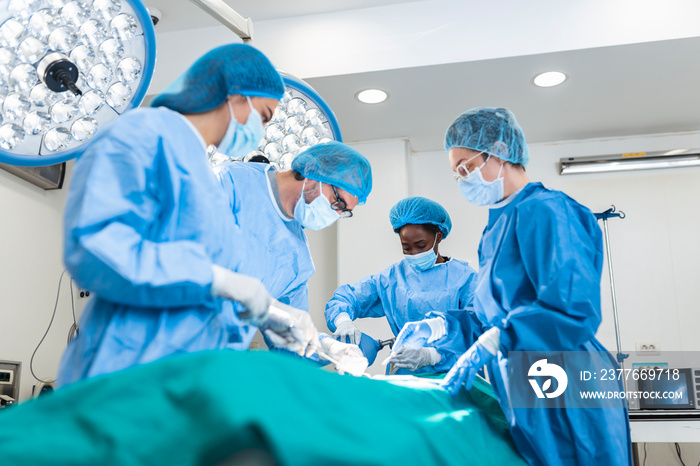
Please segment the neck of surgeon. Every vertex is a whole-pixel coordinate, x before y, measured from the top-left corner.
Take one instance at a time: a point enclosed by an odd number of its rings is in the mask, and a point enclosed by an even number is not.
[[[508,198],[514,193],[529,183],[531,182],[524,168],[521,164],[511,164],[513,163],[503,161],[499,158],[499,162],[503,162],[502,174],[501,175],[504,179],[504,199]]]

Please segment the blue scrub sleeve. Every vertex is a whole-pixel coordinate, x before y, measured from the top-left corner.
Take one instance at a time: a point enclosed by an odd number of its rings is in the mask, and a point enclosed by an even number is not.
[[[432,372],[447,372],[457,361],[462,354],[465,353],[470,345],[465,339],[464,334],[464,330],[460,321],[453,313],[458,311],[432,311],[426,315],[426,318],[441,317],[445,320],[446,326],[446,333],[444,337],[425,346],[434,347],[442,357],[442,360],[434,366],[430,366]]]
[[[473,304],[474,296],[478,282],[478,274],[475,272],[473,272],[462,286],[460,290],[459,304],[461,309],[473,308]],[[470,266],[468,269],[473,270]]]
[[[308,287],[305,282],[294,289],[286,293],[282,297],[277,298],[280,302],[305,311],[309,311],[308,298]]]
[[[336,329],[334,322],[336,317],[341,313],[347,313],[352,320],[367,317],[372,317],[376,318],[385,316],[385,311],[381,301],[378,289],[379,285],[379,275],[371,275],[360,280],[352,285],[343,285],[336,290],[333,297],[327,302],[325,313],[328,328],[334,332]]]
[[[460,309],[441,311],[433,311],[426,315],[426,318],[438,317],[443,317],[446,322],[446,331],[448,335],[452,332],[457,332],[461,334],[466,348],[465,351],[473,344],[484,331],[484,326],[479,320],[472,308]]]
[[[507,314],[501,334],[501,347],[507,351],[544,350],[566,351],[575,349],[585,342],[593,338],[601,321],[600,298],[600,282],[602,267],[602,236],[593,216],[587,209],[572,204],[562,197],[528,204],[524,209],[519,210],[515,225],[518,250],[523,262],[526,274],[536,293],[535,299],[526,299]]]
[[[212,261],[202,245],[192,240],[166,240],[157,242],[146,239],[159,215],[168,214],[166,203],[173,200],[159,198],[160,194],[153,180],[158,179],[164,184],[170,182],[169,165],[154,154],[163,155],[162,141],[156,135],[143,142],[143,131],[127,126],[119,131],[112,127],[108,137],[104,137],[83,154],[75,167],[65,218],[65,262],[69,272],[80,286],[90,290],[103,299],[121,304],[150,307],[170,307],[209,304],[214,305],[210,290],[212,279]]]

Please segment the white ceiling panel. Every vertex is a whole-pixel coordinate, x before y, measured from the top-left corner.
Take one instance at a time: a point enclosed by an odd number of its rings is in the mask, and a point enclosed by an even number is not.
[[[668,0],[662,3],[644,0],[588,0],[584,2],[562,2],[558,0],[533,0],[526,5],[509,0],[477,1],[473,0],[387,1],[226,1],[241,15],[253,18],[255,43],[280,69],[304,79],[317,90],[335,112],[346,142],[406,137],[416,152],[441,150],[445,127],[461,112],[475,106],[505,106],[514,111],[531,143],[700,130],[700,21],[700,3],[695,0]],[[187,0],[149,0],[163,11],[163,21],[157,26],[159,58],[150,94],[157,93],[209,48],[238,39]],[[547,89],[537,88],[530,82],[536,73],[559,69],[570,77],[563,85]],[[361,105],[354,97],[359,90],[377,86],[390,94],[385,104]]]
[[[245,18],[251,18],[254,22],[325,13],[345,11],[393,4],[410,3],[404,0],[274,0],[225,0],[226,4],[231,7],[239,14]],[[162,20],[158,27],[159,32],[167,32],[216,26],[217,22],[188,0],[143,0],[147,7],[157,7],[163,14]]]

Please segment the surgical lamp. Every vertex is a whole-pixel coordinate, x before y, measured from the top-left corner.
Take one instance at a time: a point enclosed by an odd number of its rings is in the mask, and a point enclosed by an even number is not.
[[[242,160],[246,161],[257,155],[263,155],[281,170],[289,169],[293,160],[296,155],[314,145],[335,140],[342,143],[342,136],[335,116],[329,107],[316,91],[303,81],[281,72],[285,86],[285,92],[271,120],[265,128],[265,135],[257,150],[243,156],[232,156],[231,160]],[[213,166],[230,158],[224,154],[217,153],[214,147],[210,146],[209,151],[210,159]]]
[[[57,164],[75,157],[100,129],[126,111],[139,105],[144,97],[152,77],[155,61],[155,34],[151,18],[145,6],[138,0],[0,0],[0,163],[28,167]]]

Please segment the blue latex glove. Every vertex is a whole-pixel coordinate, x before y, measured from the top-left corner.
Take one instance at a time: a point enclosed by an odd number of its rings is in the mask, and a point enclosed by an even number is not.
[[[495,357],[480,341],[477,341],[461,356],[449,372],[441,384],[441,386],[449,391],[452,396],[456,395],[463,384],[468,391],[472,388],[476,376],[481,367]]]

